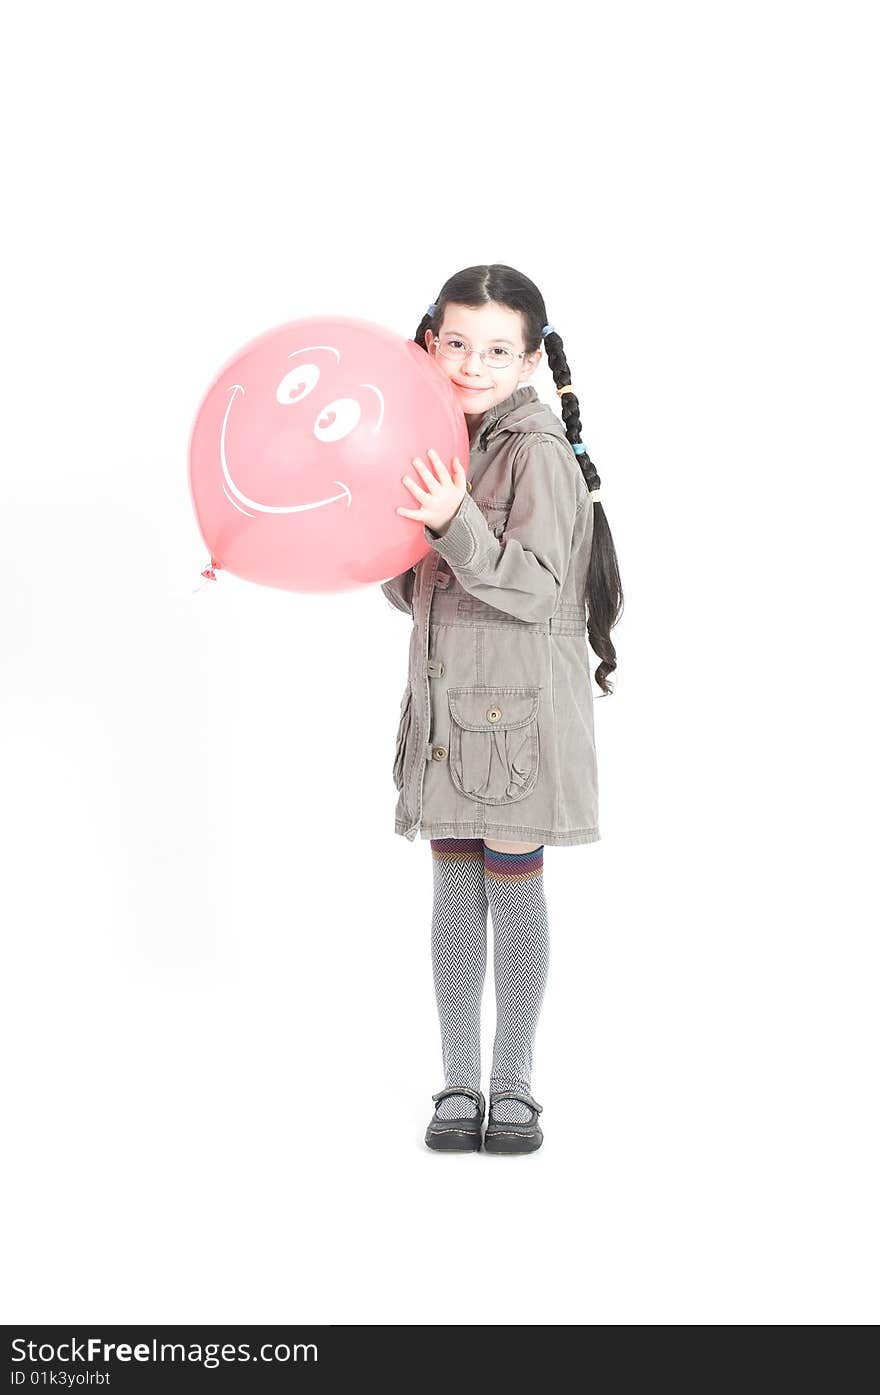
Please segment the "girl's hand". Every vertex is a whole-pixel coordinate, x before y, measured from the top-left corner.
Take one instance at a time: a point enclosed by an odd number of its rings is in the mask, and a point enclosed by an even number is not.
[[[421,485],[408,476],[404,476],[402,481],[421,505],[420,509],[409,509],[399,505],[396,511],[400,514],[422,523],[441,536],[458,510],[466,490],[466,475],[458,457],[453,458],[451,475],[436,451],[430,449],[427,453],[436,473],[432,472],[419,457],[414,458],[413,463],[425,484]]]

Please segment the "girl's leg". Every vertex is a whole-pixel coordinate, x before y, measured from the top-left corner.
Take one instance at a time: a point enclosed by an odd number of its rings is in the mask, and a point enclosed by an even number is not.
[[[491,908],[494,938],[494,969],[497,1019],[489,1093],[520,1088],[530,1092],[534,1038],[545,989],[549,957],[548,923],[543,884],[543,845],[513,844],[488,839],[484,841],[484,866],[487,900]],[[531,1116],[527,1107],[515,1101],[500,1101],[493,1114],[499,1122],[527,1122]]]
[[[461,1085],[480,1090],[480,1013],[487,958],[487,901],[484,872],[482,839],[431,839],[434,889],[431,944],[433,974],[441,1031],[445,1086]],[[449,1096],[437,1106],[438,1118],[475,1117],[475,1103],[466,1096]]]

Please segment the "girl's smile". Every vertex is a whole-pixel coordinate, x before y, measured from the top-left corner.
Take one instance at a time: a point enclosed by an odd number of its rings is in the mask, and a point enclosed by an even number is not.
[[[477,427],[488,409],[504,400],[518,386],[530,377],[541,357],[541,350],[524,356],[523,341],[523,322],[519,312],[493,302],[475,307],[451,302],[445,308],[442,322],[436,335],[432,329],[426,329],[425,347],[461,395],[461,404],[469,419],[469,431]],[[515,363],[499,368],[479,357],[479,349],[488,349],[495,344],[504,344],[515,357]],[[439,352],[439,333],[444,329],[470,347],[463,356],[453,357]],[[455,378],[455,372],[467,370],[492,372],[491,381],[482,383]]]

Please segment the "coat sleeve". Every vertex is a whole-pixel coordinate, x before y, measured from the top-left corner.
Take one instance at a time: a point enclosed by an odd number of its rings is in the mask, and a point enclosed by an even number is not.
[[[380,583],[381,589],[393,607],[412,616],[412,597],[414,577],[413,569],[411,567],[400,574],[384,582]]]
[[[425,525],[425,539],[446,559],[464,588],[473,596],[526,622],[549,620],[556,608],[569,563],[576,516],[587,495],[576,455],[557,438],[536,433],[528,437],[512,465],[513,501],[502,538],[496,538],[469,492],[465,494],[445,533],[439,537]]]

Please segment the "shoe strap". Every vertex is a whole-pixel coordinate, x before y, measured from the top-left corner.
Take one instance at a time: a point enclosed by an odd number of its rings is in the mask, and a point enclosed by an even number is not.
[[[490,1111],[499,1100],[514,1100],[521,1103],[540,1114],[544,1108],[526,1091],[507,1090],[507,1091],[492,1092],[490,1096]]]
[[[469,1087],[459,1086],[450,1086],[433,1095],[432,1099],[436,1104],[445,1098],[456,1095],[470,1097],[478,1107],[481,1114],[485,1114],[485,1098],[482,1092]]]

